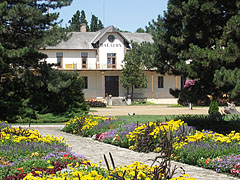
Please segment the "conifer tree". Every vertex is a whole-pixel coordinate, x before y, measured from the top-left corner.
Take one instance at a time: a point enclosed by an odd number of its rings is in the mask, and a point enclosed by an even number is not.
[[[75,14],[73,16],[71,20],[69,20],[70,26],[68,28],[70,32],[80,32],[80,28],[82,23],[85,23],[87,28],[86,30],[89,31],[88,23],[86,19],[85,11],[83,10],[80,12],[78,9]]]
[[[103,24],[102,24],[101,20],[97,19],[99,18],[94,15],[92,15],[91,19],[90,30],[91,32],[95,32],[104,28]]]
[[[37,67],[40,59],[44,59],[45,55],[39,52],[39,49],[44,47],[48,45],[53,45],[53,41],[55,44],[59,42],[59,39],[63,37],[63,29],[58,27],[58,21],[59,13],[48,11],[51,9],[55,9],[63,7],[71,4],[72,0],[43,1],[32,0],[28,0],[8,1],[5,0],[0,3],[0,71],[0,77],[4,74],[12,74],[23,71],[29,69]]]
[[[155,65],[160,72],[164,73],[168,72],[190,78],[198,81],[196,90],[201,92],[206,98],[206,95],[213,95],[213,98],[220,97],[225,93],[239,94],[239,90],[240,82],[236,79],[239,79],[240,56],[239,51],[240,51],[239,40],[240,4],[238,0],[224,1],[215,1],[185,0],[181,1],[177,0],[169,0],[168,4],[168,8],[163,17],[158,17],[158,20],[152,24],[154,31],[155,61]],[[188,65],[186,61],[192,62]],[[232,82],[235,77],[235,84]]]
[[[138,33],[144,33],[146,31],[142,28],[139,28],[135,31]]]
[[[81,21],[80,18],[81,20],[81,15],[79,10],[77,10],[75,14],[73,16],[71,20],[69,20],[69,25],[70,23],[69,30],[69,31],[74,32],[79,32],[80,30],[81,25]]]
[[[39,52],[40,49],[50,45],[51,46],[55,45],[59,42],[67,37],[65,30],[57,25],[62,21],[58,21],[59,13],[51,11],[71,4],[72,0],[56,0],[52,1],[32,0],[25,0],[9,1],[5,0],[0,2],[0,80],[0,107],[1,111],[0,115],[0,119],[16,119],[28,117],[33,118],[37,112],[48,112],[63,113],[67,111],[70,113],[75,112],[80,112],[87,109],[82,91],[83,82],[79,79],[77,75],[63,73],[49,67],[49,65],[38,63],[47,56]],[[6,81],[1,81],[3,76]],[[67,98],[66,94],[70,95]]]

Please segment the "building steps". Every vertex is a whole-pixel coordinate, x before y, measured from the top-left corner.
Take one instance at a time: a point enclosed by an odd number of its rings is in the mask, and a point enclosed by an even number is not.
[[[110,98],[112,99],[112,105],[115,106],[127,106],[127,104],[124,98],[122,97],[114,97]]]

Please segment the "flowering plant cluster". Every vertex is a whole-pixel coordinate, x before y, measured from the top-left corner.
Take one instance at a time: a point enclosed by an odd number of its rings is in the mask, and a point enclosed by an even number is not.
[[[83,136],[91,136],[91,132],[95,126],[96,126],[100,123],[106,121],[112,121],[116,120],[115,118],[111,117],[100,116],[86,115],[87,116],[75,117],[74,119],[70,119],[67,123],[66,121],[64,128],[62,129],[65,133],[66,132],[74,134],[79,134]]]
[[[58,138],[50,136],[48,138],[42,137],[38,131],[33,131],[13,128],[6,123],[4,125],[0,123],[0,129],[4,130],[4,135],[1,136],[0,147],[0,179],[5,180],[19,179],[28,180],[45,180],[52,179],[65,180],[80,179],[113,180],[117,177],[124,177],[124,179],[129,180],[136,178],[141,180],[154,179],[154,175],[155,167],[151,167],[137,162],[133,164],[108,170],[101,167],[94,163],[92,163],[83,156],[72,153],[62,138]],[[173,180],[196,180],[186,175],[180,176],[182,177],[173,178]],[[19,135],[26,138],[19,141],[15,141]],[[32,137],[38,135],[38,139]],[[7,132],[5,128],[8,128]]]
[[[91,107],[106,107],[106,103],[103,102],[103,101],[95,99],[88,99],[87,101],[86,99],[86,104]]]
[[[99,122],[96,126],[94,126],[89,134],[91,135],[95,134],[94,138],[97,140],[132,149],[138,151],[148,152],[152,151],[157,152],[161,151],[161,147],[159,147],[161,137],[163,132],[171,131],[173,135],[172,142],[173,140],[173,152],[171,157],[175,160],[186,163],[203,167],[215,169],[218,172],[233,173],[231,174],[237,175],[239,166],[236,165],[240,163],[239,157],[240,151],[239,144],[240,146],[240,133],[233,131],[230,133],[225,135],[220,133],[206,130],[198,131],[193,127],[189,126],[181,120],[174,121],[174,120],[163,122],[151,122],[144,124],[126,124],[123,120],[121,125],[117,120],[107,120]],[[117,122],[120,125],[113,124]]]

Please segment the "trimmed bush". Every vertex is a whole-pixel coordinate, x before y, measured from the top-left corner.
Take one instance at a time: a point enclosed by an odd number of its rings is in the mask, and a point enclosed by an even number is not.
[[[215,115],[219,113],[219,109],[218,104],[216,100],[212,100],[209,107],[208,113],[211,115]]]

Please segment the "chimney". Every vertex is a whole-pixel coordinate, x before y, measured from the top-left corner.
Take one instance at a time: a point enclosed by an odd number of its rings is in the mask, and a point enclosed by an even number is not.
[[[86,27],[87,29],[86,24],[87,23],[82,23],[80,26],[80,32],[86,32]]]

